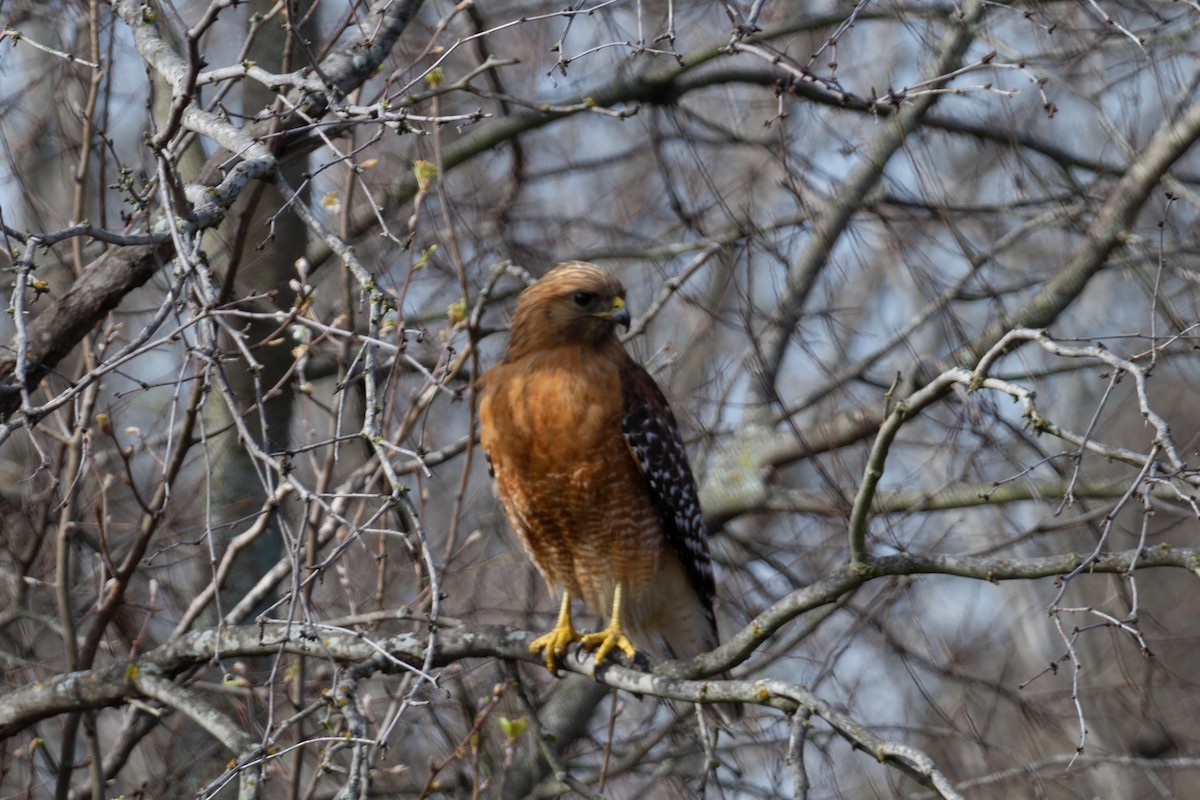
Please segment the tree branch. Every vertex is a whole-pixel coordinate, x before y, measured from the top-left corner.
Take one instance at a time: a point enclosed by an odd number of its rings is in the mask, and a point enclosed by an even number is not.
[[[69,289],[29,324],[24,386],[18,384],[15,356],[0,357],[0,420],[8,417],[20,406],[22,389],[29,390],[56,365],[130,292],[146,283],[162,266],[175,258],[175,245],[169,236],[154,244],[111,251],[92,263]],[[189,188],[190,224],[197,229],[214,228],[222,222],[228,209],[251,181],[272,176],[275,169],[275,156],[250,133],[196,106],[194,96],[180,116],[183,127],[208,137],[238,157],[238,163],[215,185]],[[376,0],[360,36],[325,58],[320,72],[339,94],[346,95],[374,73],[422,4],[420,0]],[[113,9],[128,24],[140,55],[174,87],[181,88],[189,75],[189,64],[158,35],[152,20],[145,17],[149,7],[131,0],[114,0]],[[306,98],[323,113],[329,105],[325,94],[308,85]],[[316,113],[307,107],[305,123]]]
[[[1101,553],[1093,557],[1070,553],[1036,558],[995,558],[947,554],[904,554],[873,558],[858,564],[843,564],[821,580],[788,595],[752,620],[749,625],[717,650],[688,661],[662,663],[649,673],[614,664],[595,665],[590,654],[573,651],[562,668],[632,693],[699,703],[753,703],[792,713],[802,708],[821,718],[851,744],[900,769],[946,797],[956,796],[946,779],[920,751],[879,738],[867,728],[836,711],[802,686],[775,680],[713,680],[702,677],[723,672],[746,659],[786,623],[808,611],[824,606],[875,578],[917,574],[942,574],[989,581],[1027,580],[1066,574],[1084,567],[1091,573],[1124,574],[1135,560],[1139,568],[1172,567],[1187,570],[1200,577],[1200,549],[1163,545],[1142,550]],[[162,684],[147,681],[145,675],[168,678],[217,657],[228,658],[277,655],[281,652],[319,657],[354,666],[354,675],[417,669],[428,663],[428,637],[406,632],[375,643],[353,634],[285,623],[266,623],[254,626],[234,626],[185,634],[132,660],[97,669],[60,675],[13,690],[0,698],[0,737],[12,735],[39,721],[60,714],[121,705],[131,696],[155,696]],[[539,664],[540,659],[528,651],[532,633],[503,626],[463,626],[441,628],[431,663],[435,669],[468,658],[495,658]],[[218,724],[213,733],[235,747],[245,741]],[[183,695],[171,695],[173,705],[186,705]]]

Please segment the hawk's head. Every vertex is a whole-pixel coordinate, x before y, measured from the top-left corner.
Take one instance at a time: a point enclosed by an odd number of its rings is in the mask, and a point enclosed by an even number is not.
[[[520,295],[513,320],[510,354],[513,348],[534,346],[532,339],[542,346],[574,342],[598,345],[615,339],[615,325],[629,327],[631,319],[625,303],[625,291],[620,281],[609,273],[591,264],[573,261],[555,267]]]

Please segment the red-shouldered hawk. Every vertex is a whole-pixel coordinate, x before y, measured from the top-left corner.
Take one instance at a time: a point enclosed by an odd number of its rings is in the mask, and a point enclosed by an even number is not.
[[[714,584],[707,535],[693,475],[671,410],[653,378],[627,354],[616,335],[616,326],[631,323],[621,283],[607,272],[587,263],[569,262],[553,269],[519,296],[507,356],[481,377],[481,439],[502,505],[522,545],[549,585],[563,595],[555,629],[531,643],[530,651],[542,653],[551,672],[573,641],[595,650],[597,665],[616,647],[632,658],[637,648],[672,658],[687,658],[718,646],[713,606]],[[611,620],[604,631],[581,635],[572,623],[571,604],[576,597]]]

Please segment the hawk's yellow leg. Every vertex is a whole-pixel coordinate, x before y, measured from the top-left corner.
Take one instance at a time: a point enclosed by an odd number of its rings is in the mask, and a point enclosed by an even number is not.
[[[631,662],[636,653],[636,649],[625,635],[621,627],[621,618],[623,594],[623,584],[618,582],[614,591],[612,616],[609,625],[605,630],[585,635],[580,638],[582,648],[589,650],[596,649],[595,663],[599,665],[614,648],[619,648]]]
[[[582,638],[573,625],[571,614],[571,605],[572,599],[569,592],[564,591],[558,618],[554,628],[548,633],[537,638],[530,644],[529,649],[531,653],[544,653],[545,661],[548,670],[557,675],[557,661],[567,654],[568,646]]]

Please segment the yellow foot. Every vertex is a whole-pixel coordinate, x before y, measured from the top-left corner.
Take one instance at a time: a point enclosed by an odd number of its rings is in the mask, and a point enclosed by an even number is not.
[[[605,630],[580,637],[581,647],[587,650],[596,649],[595,664],[600,665],[614,648],[619,648],[631,662],[636,654],[636,649],[618,626],[611,624]]]
[[[528,648],[531,653],[543,653],[548,670],[553,674],[557,674],[557,664],[560,659],[566,656],[569,645],[583,638],[570,623],[563,624],[558,624],[550,632],[534,640]]]

